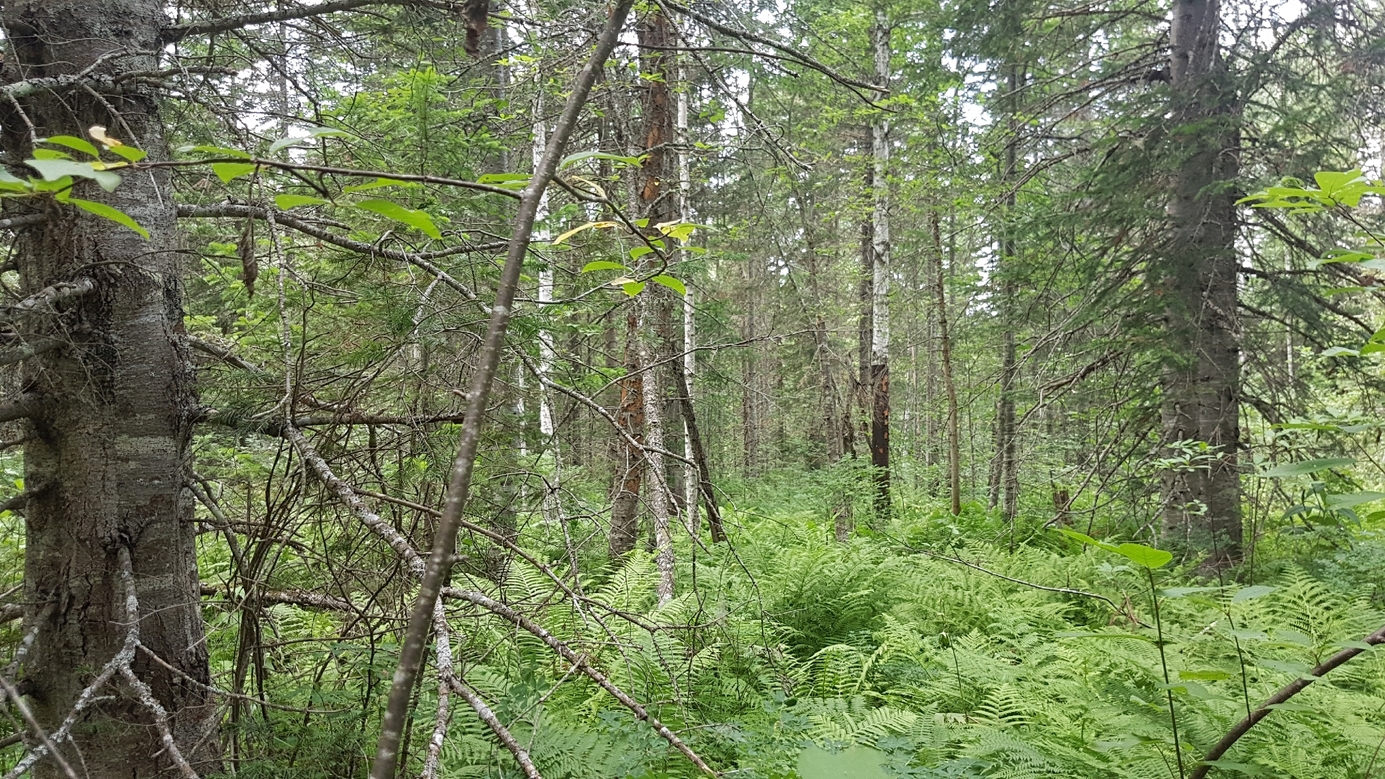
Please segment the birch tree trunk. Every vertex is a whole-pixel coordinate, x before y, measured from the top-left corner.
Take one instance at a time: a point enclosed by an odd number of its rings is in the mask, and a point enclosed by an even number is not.
[[[562,522],[562,513],[560,497],[562,460],[555,425],[551,392],[548,387],[556,357],[552,332],[542,327],[537,334],[539,355],[537,369],[540,378],[538,419],[540,434],[553,459],[552,479],[546,486],[542,507],[545,521]],[[547,129],[544,116],[544,97],[541,71],[536,67],[534,74],[536,93],[533,109],[532,142],[531,156],[533,169],[538,170],[547,142]],[[552,264],[543,261],[538,272],[537,299],[541,313],[547,314],[546,307],[553,302],[554,286],[554,274]],[[533,243],[544,244],[551,240],[547,221],[549,214],[547,190],[540,195],[536,210]]]
[[[873,161],[872,190],[873,206],[871,240],[871,313],[870,384],[871,407],[870,420],[870,443],[874,496],[874,520],[879,527],[888,524],[891,512],[890,479],[890,399],[889,366],[890,315],[889,308],[890,264],[889,188],[888,173],[890,151],[888,119],[882,114],[872,127],[872,153]],[[883,9],[876,9],[872,35],[876,81],[880,86],[887,87],[889,79],[891,32]]]

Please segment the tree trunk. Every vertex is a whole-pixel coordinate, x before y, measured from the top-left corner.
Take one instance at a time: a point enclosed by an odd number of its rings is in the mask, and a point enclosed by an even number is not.
[[[1174,121],[1170,150],[1178,159],[1168,211],[1172,231],[1156,287],[1165,303],[1165,327],[1167,334],[1162,421],[1164,443],[1169,447],[1187,441],[1201,459],[1191,467],[1168,469],[1163,478],[1163,521],[1167,539],[1194,552],[1208,555],[1207,564],[1217,569],[1240,559],[1242,545],[1241,500],[1237,456],[1239,433],[1240,362],[1237,338],[1237,259],[1235,253],[1235,196],[1232,184],[1238,174],[1236,119],[1238,111],[1218,45],[1220,0],[1176,0],[1171,27],[1171,78]]]
[[[637,345],[639,320],[632,304],[627,312],[625,376],[618,382],[620,397],[617,422],[624,434],[617,444],[616,471],[616,493],[613,503],[608,549],[613,563],[635,548],[638,531],[638,512],[643,471],[646,465],[643,449],[630,443],[630,439],[643,444],[645,406],[643,396],[643,375],[639,373],[638,349]]]
[[[29,294],[59,282],[91,279],[95,291],[71,301],[63,315],[71,343],[25,362],[22,388],[41,402],[30,418],[24,454],[26,483],[25,624],[36,636],[20,683],[42,727],[51,733],[68,714],[85,686],[121,649],[128,633],[120,559],[128,552],[141,614],[139,641],[186,679],[137,654],[131,668],[169,715],[175,745],[192,766],[207,774],[219,769],[218,716],[202,685],[210,681],[201,610],[191,493],[185,491],[192,426],[199,409],[183,326],[181,273],[168,172],[155,170],[126,175],[117,192],[106,194],[88,182],[78,182],[73,195],[119,208],[150,231],[150,239],[71,207],[45,202],[46,223],[20,234],[15,247],[22,288]],[[127,71],[154,71],[165,4],[151,0],[97,3],[80,0],[11,0],[3,5],[3,22],[11,53],[5,61],[5,81],[88,72],[111,79]],[[81,89],[56,93],[41,89],[19,101],[2,107],[3,147],[12,160],[33,156],[27,118],[37,136],[86,136],[96,124],[158,159],[167,156],[155,95],[129,86],[100,98]],[[85,776],[97,779],[153,776],[174,766],[146,708],[132,695],[107,688],[72,731],[72,742],[59,748]],[[46,759],[35,769],[40,777],[63,775],[57,764]]]
[[[874,521],[879,528],[889,523],[891,511],[890,467],[889,324],[890,245],[888,165],[889,161],[888,120],[882,115],[872,127],[872,147],[873,161],[872,188],[873,206],[871,240],[871,300],[870,392],[871,398],[870,443],[874,498]],[[888,87],[890,58],[890,30],[883,10],[877,9],[872,34],[877,84]]]
[[[937,211],[933,210],[929,216],[933,242],[934,274],[934,300],[936,308],[940,342],[941,370],[947,400],[948,468],[951,513],[955,516],[960,515],[960,440],[958,399],[953,369],[949,328],[940,223]]]
[[[675,588],[675,561],[672,543],[670,514],[672,493],[666,477],[666,468],[650,467],[646,469],[648,485],[648,502],[652,518],[656,565],[659,572],[659,579],[656,591],[657,603],[661,606],[673,599]],[[645,433],[647,445],[655,449],[664,449],[663,411],[657,371],[648,371],[645,380]],[[648,312],[658,309],[649,293],[642,293],[636,302],[641,324],[638,343],[641,363],[647,365],[653,362],[653,350],[649,349]],[[654,462],[660,462],[663,458],[656,455]]]
[[[540,379],[538,424],[543,444],[553,456],[552,478],[546,486],[542,502],[543,514],[546,521],[562,522],[562,511],[560,497],[562,460],[556,430],[552,396],[548,387],[556,357],[552,332],[545,328],[538,331],[539,357],[537,367]],[[533,110],[532,169],[538,170],[547,142],[547,131],[543,111],[542,73],[536,68],[534,74],[536,94]],[[554,269],[552,264],[546,262],[538,269],[537,300],[541,308],[553,301],[554,285]],[[541,194],[535,217],[534,243],[545,243],[550,239],[547,221],[549,215],[547,191]]]
[[[757,364],[759,350],[753,342],[757,335],[756,320],[758,289],[757,263],[762,261],[752,255],[745,262],[745,289],[746,299],[743,331],[743,337],[752,343],[742,350],[743,376],[742,406],[741,410],[743,434],[743,470],[746,477],[752,478],[758,475],[759,459],[759,424],[757,404],[758,382]]]
[[[1014,543],[1014,524],[1017,513],[1019,488],[1015,388],[1017,373],[1016,330],[1019,324],[1017,320],[1017,285],[1014,277],[1017,253],[1015,208],[1016,204],[1016,189],[1019,185],[1018,149],[1021,124],[1018,114],[1019,92],[1026,78],[1023,67],[1012,54],[1007,67],[1007,134],[1001,179],[1005,192],[999,272],[1001,285],[1002,361],[1000,392],[997,411],[997,452],[998,466],[996,486],[1003,498],[1002,512],[1011,529],[1011,547]]]
[[[848,402],[843,421],[846,429],[846,444],[854,460],[857,453],[856,441],[859,437],[869,451],[872,404],[871,377],[871,353],[874,309],[873,282],[874,257],[873,238],[873,222],[869,216],[861,214],[859,229],[858,321],[857,332],[856,371],[851,381],[851,396]],[[864,187],[867,192],[874,192],[874,168],[872,163],[864,172]]]

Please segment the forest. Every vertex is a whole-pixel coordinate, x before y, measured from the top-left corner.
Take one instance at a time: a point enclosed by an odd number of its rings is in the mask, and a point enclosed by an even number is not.
[[[1385,5],[1376,0],[563,0],[0,0],[0,779],[693,779],[1235,779],[1385,779],[1385,55]]]

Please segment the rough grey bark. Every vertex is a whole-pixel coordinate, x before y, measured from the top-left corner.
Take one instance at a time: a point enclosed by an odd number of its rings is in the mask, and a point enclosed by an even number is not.
[[[1006,187],[1000,256],[1002,337],[1002,367],[1000,393],[997,410],[997,476],[990,504],[995,507],[998,496],[1003,496],[1002,511],[1011,528],[1011,544],[1014,542],[1013,525],[1018,509],[1019,480],[1018,469],[1018,434],[1016,414],[1015,386],[1018,373],[1016,330],[1019,326],[1016,300],[1017,284],[1014,276],[1018,247],[1015,237],[1015,221],[1016,192],[1020,179],[1018,151],[1021,122],[1018,109],[1019,93],[1025,82],[1024,68],[1012,53],[1007,64],[1007,94],[1005,102],[1008,128],[1003,160],[1002,185]]]
[[[934,272],[933,281],[934,302],[937,312],[939,340],[940,367],[947,400],[946,420],[947,434],[947,456],[950,510],[955,517],[961,512],[959,403],[952,361],[952,346],[950,337],[940,224],[938,213],[935,208],[928,213],[933,247]]]
[[[66,716],[93,674],[120,651],[127,635],[119,559],[128,552],[138,597],[140,642],[187,678],[183,680],[139,654],[132,668],[169,715],[178,750],[203,774],[218,769],[217,716],[203,686],[209,679],[195,555],[192,494],[184,489],[192,424],[198,413],[192,365],[182,324],[182,291],[175,233],[176,214],[167,173],[155,170],[127,174],[116,193],[106,193],[87,182],[77,184],[74,195],[110,204],[128,214],[152,233],[147,241],[130,230],[55,202],[11,202],[11,210],[43,209],[48,221],[19,233],[15,253],[22,285],[27,293],[87,277],[95,290],[64,303],[65,313],[39,327],[69,336],[72,343],[23,361],[23,389],[42,401],[30,418],[24,463],[29,497],[26,509],[26,626],[38,632],[20,684],[42,726],[52,729]],[[5,81],[91,73],[105,76],[155,69],[164,4],[155,0],[10,0],[0,16],[11,47],[4,66]],[[59,94],[38,90],[13,104],[0,103],[4,150],[13,160],[33,156],[26,117],[39,138],[63,134],[84,137],[94,124],[159,158],[166,154],[155,95],[128,87],[99,97],[79,88]],[[131,695],[114,694],[89,709],[72,733],[86,776],[96,779],[153,776],[174,766],[149,717]],[[59,776],[56,764],[44,760],[36,769],[39,776]]]
[[[1238,111],[1218,45],[1220,0],[1176,0],[1171,26],[1171,79],[1173,123],[1169,149],[1177,161],[1168,208],[1171,233],[1157,276],[1157,289],[1164,302],[1167,355],[1164,368],[1162,422],[1164,443],[1192,442],[1208,446],[1204,461],[1166,471],[1163,480],[1163,517],[1166,539],[1207,556],[1208,566],[1221,567],[1239,560],[1242,544],[1240,485],[1236,451],[1239,438],[1240,361],[1237,335],[1237,261],[1235,253],[1235,195],[1232,183],[1238,174],[1236,122]]]

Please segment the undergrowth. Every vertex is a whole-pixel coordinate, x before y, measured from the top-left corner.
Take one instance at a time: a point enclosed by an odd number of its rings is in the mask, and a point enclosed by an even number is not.
[[[1082,545],[1036,524],[1014,549],[997,536],[995,519],[976,507],[957,519],[924,502],[904,505],[888,528],[860,531],[847,543],[836,543],[821,493],[788,500],[745,502],[727,515],[734,545],[678,549],[680,596],[660,609],[654,604],[657,570],[648,554],[636,553],[618,570],[584,571],[588,598],[608,608],[577,608],[543,573],[517,563],[508,568],[504,597],[596,661],[613,681],[650,708],[728,778],[763,779],[830,776],[807,762],[808,756],[864,746],[884,777],[1163,779],[1180,776],[1166,697],[1171,687],[1186,771],[1250,708],[1337,650],[1385,622],[1376,585],[1385,547],[1368,531],[1338,554],[1310,565],[1286,555],[1260,564],[1270,578],[1222,586],[1172,566],[1156,572],[1170,684],[1160,663],[1147,573],[1120,556]],[[500,620],[456,611],[466,680],[492,704],[549,779],[693,776],[697,773],[658,736],[537,640]],[[1376,756],[1385,726],[1385,654],[1363,655],[1274,711],[1226,756],[1211,776],[1254,775],[1327,779],[1385,776]],[[309,681],[270,692],[282,702],[341,710],[314,718],[270,712],[255,722],[264,758],[241,765],[241,775],[352,776],[361,773],[375,719],[352,709],[392,666],[392,647],[381,647],[370,657],[325,651],[322,667]],[[516,764],[471,712],[454,704],[451,729],[442,753],[445,777],[520,777]],[[550,527],[523,542],[563,574],[568,561]],[[426,687],[418,700],[411,771],[416,768],[435,703]],[[639,627],[618,614],[637,615],[658,629]],[[595,553],[581,565],[601,566]]]

